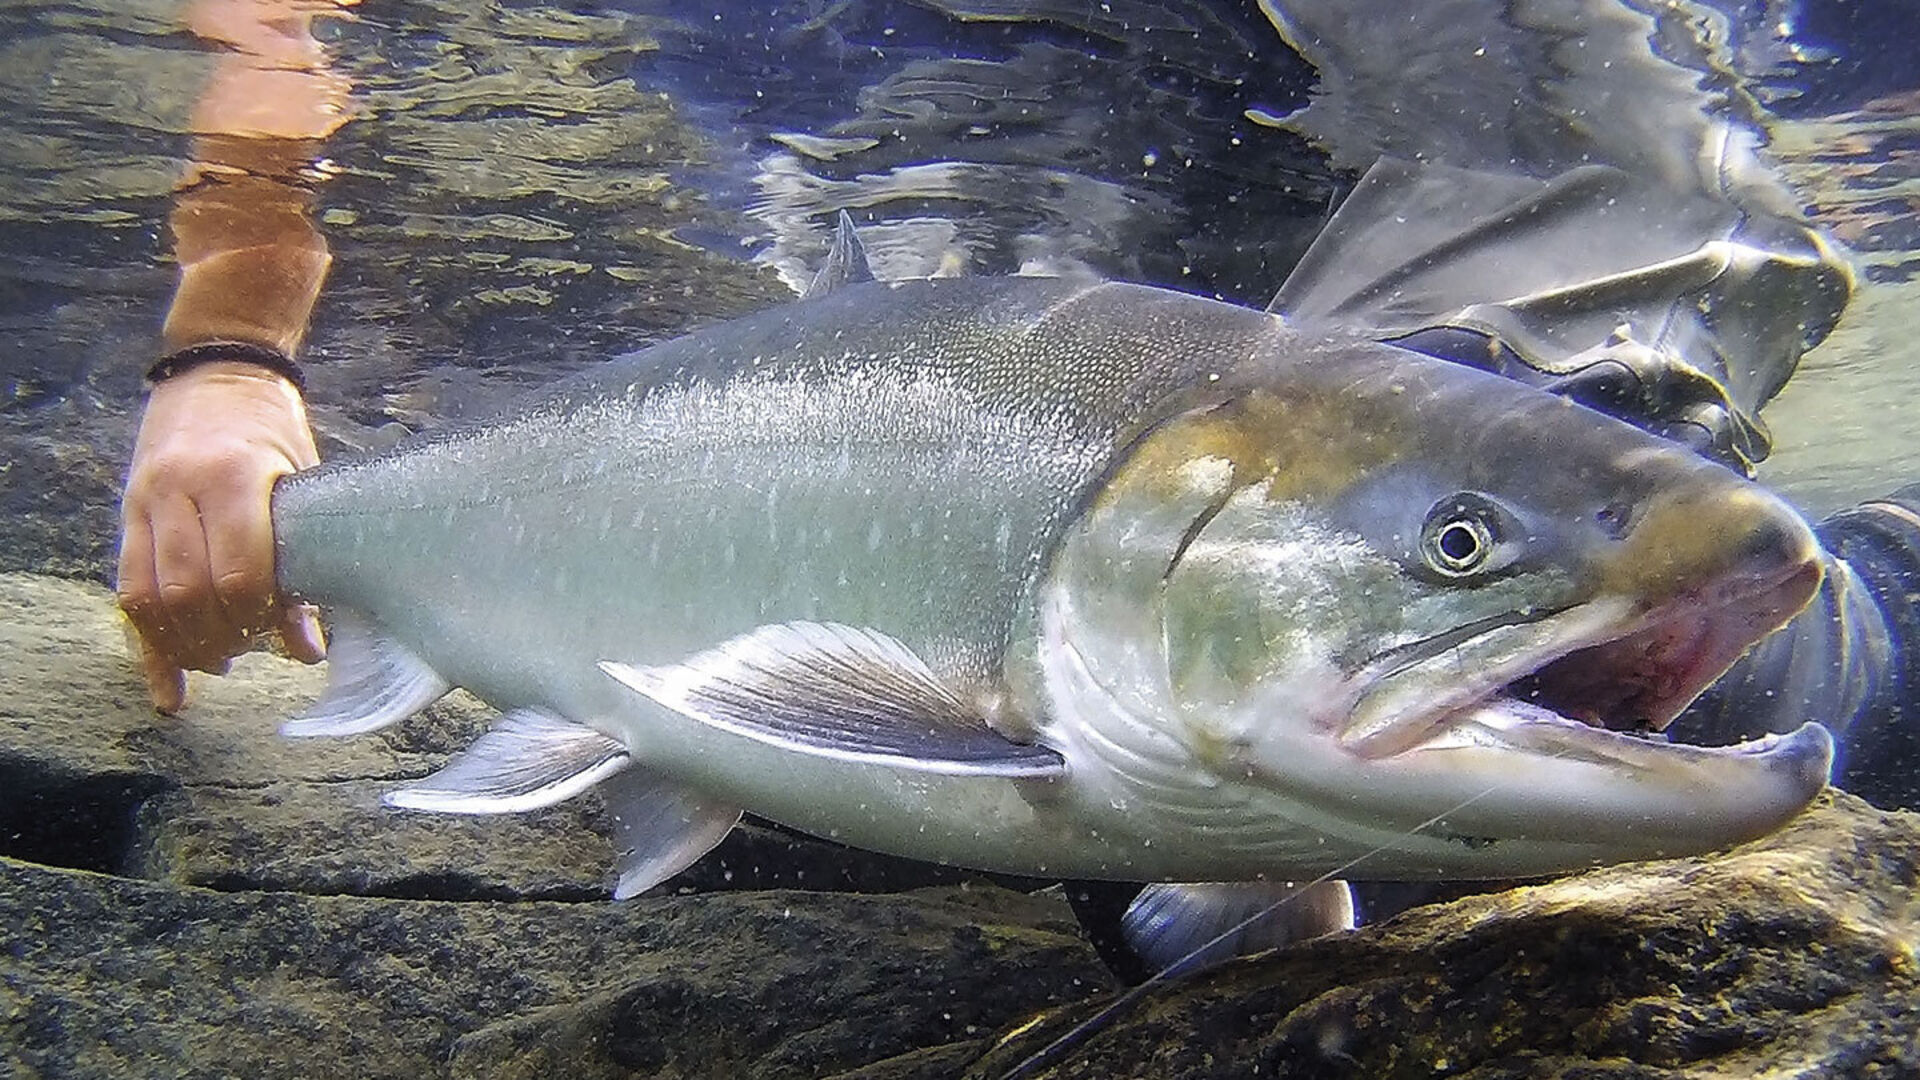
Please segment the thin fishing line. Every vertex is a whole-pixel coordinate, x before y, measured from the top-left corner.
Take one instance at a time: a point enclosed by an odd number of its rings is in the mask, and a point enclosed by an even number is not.
[[[1335,879],[1388,848],[1383,844],[1321,874],[1193,949],[1172,964],[1119,996],[1098,1011],[1000,1075],[1000,1080],[1018,1080],[1034,1071],[1057,1063],[1061,1051],[1072,1048],[1087,1036],[1134,1006],[1150,992],[1188,973],[1187,968],[1194,959],[1288,904],[1310,888]],[[1495,783],[1411,828],[1405,835],[1418,834],[1506,785]]]

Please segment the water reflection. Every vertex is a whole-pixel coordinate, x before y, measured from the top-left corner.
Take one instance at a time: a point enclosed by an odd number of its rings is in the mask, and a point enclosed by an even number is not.
[[[1836,113],[1774,124],[1772,149],[1797,189],[1807,192],[1811,213],[1847,244],[1859,266],[1862,285],[1835,335],[1807,357],[1801,374],[1780,397],[1769,415],[1781,442],[1767,478],[1813,512],[1826,512],[1911,481],[1918,470],[1912,448],[1920,445],[1920,386],[1920,365],[1913,362],[1911,340],[1904,330],[1920,317],[1920,234],[1915,234],[1920,193],[1920,97],[1908,89]]]
[[[340,12],[335,3],[271,3],[260,0],[202,0],[187,10],[186,23],[195,35],[217,51],[212,73],[191,114],[190,162],[168,220],[180,279],[161,335],[168,352],[204,342],[240,340],[271,346],[289,357],[296,352],[331,261],[326,241],[310,217],[315,190],[334,170],[324,158],[324,141],[345,122],[350,85],[332,69],[310,29],[314,19]]]
[[[737,135],[717,184],[747,206],[766,239],[758,257],[798,284],[822,254],[834,211],[854,212],[879,275],[1090,271],[1264,302],[1317,230],[1345,183],[1298,135],[1262,129],[1251,117],[1304,105],[1314,74],[1253,9],[1213,3],[1019,4],[943,2],[925,7],[863,0],[811,13],[682,0],[667,7],[678,23],[661,52],[641,57],[637,77],[672,94],[693,116]]]

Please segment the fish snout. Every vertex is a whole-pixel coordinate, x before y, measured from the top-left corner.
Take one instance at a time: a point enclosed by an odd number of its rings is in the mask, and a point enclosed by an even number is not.
[[[1743,537],[1737,541],[1729,556],[1734,563],[1761,577],[1783,579],[1799,576],[1819,566],[1819,547],[1810,526],[1799,514],[1772,497],[1768,497],[1773,512],[1758,515]]]
[[[1818,543],[1807,521],[1784,501],[1754,485],[1728,478],[1728,482],[1666,491],[1655,497],[1642,511],[1603,570],[1604,590],[1633,598],[1645,609],[1664,607],[1678,600],[1698,600],[1715,606],[1737,601],[1776,628],[1807,604],[1819,588],[1824,573]]]

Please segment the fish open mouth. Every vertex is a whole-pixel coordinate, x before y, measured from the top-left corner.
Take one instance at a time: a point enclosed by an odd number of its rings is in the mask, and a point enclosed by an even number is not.
[[[1372,659],[1354,678],[1362,693],[1341,734],[1342,746],[1367,759],[1497,739],[1511,744],[1527,725],[1576,726],[1646,742],[1665,742],[1665,728],[1739,657],[1801,609],[1819,585],[1822,569],[1810,559],[1763,576],[1748,574],[1709,590],[1691,590],[1643,611],[1623,597],[1603,597],[1554,612],[1498,618],[1396,648]],[[1717,749],[1729,753],[1755,753],[1759,742]]]
[[[1650,737],[1661,735],[1677,716],[1740,657],[1800,608],[1818,585],[1819,569],[1806,566],[1768,587],[1711,604],[1698,597],[1669,603],[1643,627],[1606,643],[1575,649],[1506,686],[1501,692],[1512,699],[1544,707],[1558,716],[1607,730]]]

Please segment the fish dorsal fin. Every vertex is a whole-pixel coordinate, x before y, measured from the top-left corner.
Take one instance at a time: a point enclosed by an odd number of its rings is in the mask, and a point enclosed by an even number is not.
[[[802,295],[802,299],[813,299],[827,294],[845,285],[875,280],[868,262],[864,247],[858,237],[851,216],[843,209],[838,215],[832,243],[826,259]]]
[[[721,842],[739,820],[742,812],[738,807],[713,801],[686,787],[666,781],[643,767],[635,767],[613,776],[601,785],[618,857],[615,899],[626,899],[651,889],[688,867]]]
[[[735,734],[803,754],[946,775],[1048,778],[1064,773],[1064,760],[1048,747],[1016,743],[990,728],[983,710],[962,700],[902,643],[878,631],[828,623],[795,622],[760,627],[674,665],[644,668],[602,661],[601,669],[634,691],[675,712]]]
[[[486,814],[523,812],[566,801],[629,766],[631,759],[623,744],[588,727],[535,710],[515,710],[439,770],[413,786],[388,793],[384,801],[392,807],[443,813]]]
[[[1356,916],[1350,890],[1343,880],[1325,880],[1301,886],[1282,882],[1147,885],[1131,904],[1121,922],[1127,943],[1157,973],[1177,967],[1182,975],[1259,952],[1353,928]]]
[[[305,712],[281,725],[281,733],[291,737],[341,736],[371,732],[408,718],[448,693],[451,685],[400,643],[383,636],[349,612],[331,612],[327,685],[319,701]]]

